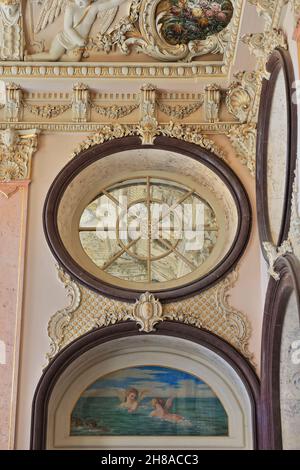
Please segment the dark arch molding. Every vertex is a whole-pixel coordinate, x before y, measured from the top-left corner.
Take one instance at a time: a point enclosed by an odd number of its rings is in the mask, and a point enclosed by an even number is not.
[[[57,223],[57,214],[60,201],[66,188],[77,175],[93,162],[112,154],[134,149],[150,148],[170,151],[184,155],[200,162],[213,171],[227,186],[234,200],[238,216],[238,226],[236,235],[231,247],[224,257],[211,271],[201,278],[183,286],[159,291],[154,294],[163,302],[182,299],[204,290],[218,282],[232,271],[243,254],[249,239],[251,228],[251,206],[246,192],[238,178],[228,165],[214,154],[194,144],[168,137],[160,136],[155,139],[154,145],[142,145],[140,138],[136,136],[131,136],[110,141],[93,147],[82,152],[65,166],[55,179],[48,192],[44,207],[43,219],[45,236],[52,253],[59,263],[71,276],[82,284],[100,294],[121,300],[133,302],[140,296],[141,292],[118,287],[106,283],[82,268],[69,254],[64,246],[59,234]]]
[[[133,337],[144,333],[139,333],[137,325],[133,322],[126,322],[115,325],[95,330],[74,341],[57,355],[45,370],[37,386],[32,407],[31,438],[31,442],[30,446],[31,450],[46,450],[47,415],[49,400],[54,387],[58,379],[71,363],[84,353],[92,349],[100,344],[120,338],[129,337]],[[259,380],[253,368],[241,354],[230,345],[223,340],[211,333],[194,327],[174,322],[166,322],[159,324],[156,331],[150,334],[176,337],[185,339],[203,346],[213,351],[226,361],[236,372],[242,381],[248,393],[251,402],[253,426],[253,436],[254,448],[258,450],[261,446],[260,443],[259,422],[260,412],[259,410],[260,384]]]
[[[257,128],[256,175],[257,212],[259,232],[261,245],[264,256],[267,261],[267,255],[263,246],[263,242],[269,242],[279,247],[288,236],[290,225],[291,207],[290,202],[293,189],[294,174],[296,166],[297,152],[297,126],[297,106],[292,103],[293,95],[295,91],[293,87],[295,80],[294,70],[292,60],[289,52],[281,48],[277,48],[272,54],[267,64],[267,70],[270,74],[269,80],[264,79],[263,82]],[[286,165],[285,188],[284,200],[281,217],[281,224],[278,236],[278,240],[272,241],[268,204],[267,182],[268,148],[270,121],[272,102],[275,88],[278,76],[282,69],[284,73],[285,83],[285,93],[287,105],[287,127],[288,131],[286,153]]]
[[[267,291],[264,314],[262,341],[261,399],[262,414],[263,418],[262,427],[263,433],[262,440],[264,449],[273,450],[282,450],[282,444],[281,415],[280,406],[280,354],[283,326],[288,302],[292,293],[296,294],[300,323],[300,261],[293,255],[286,255],[277,261],[275,267],[276,271],[280,274],[280,280],[276,281],[272,278],[270,279]]]

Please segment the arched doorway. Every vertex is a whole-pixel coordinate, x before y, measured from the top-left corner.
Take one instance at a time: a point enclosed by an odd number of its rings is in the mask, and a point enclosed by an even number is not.
[[[156,331],[150,334],[140,334],[134,322],[125,322],[111,327],[95,330],[78,339],[56,356],[45,371],[37,387],[32,408],[32,425],[31,448],[35,450],[42,449],[101,449],[121,448],[159,448],[166,445],[166,438],[168,448],[180,448],[185,447],[204,449],[253,449],[261,447],[258,429],[260,387],[258,378],[249,363],[232,347],[214,335],[196,328],[173,322],[164,322],[159,325]],[[209,423],[212,427],[207,426],[205,431],[195,431],[196,427],[191,431],[178,426],[173,434],[161,439],[158,432],[149,431],[146,440],[144,435],[134,436],[129,432],[113,433],[107,424],[100,426],[96,418],[83,421],[86,417],[78,415],[78,400],[94,393],[91,388],[98,388],[94,384],[111,378],[113,374],[125,371],[126,379],[134,373],[146,373],[149,380],[146,386],[148,390],[143,408],[150,418],[150,407],[162,390],[156,380],[155,391],[151,391],[153,376],[153,372],[165,374],[167,369],[171,370],[173,391],[177,388],[175,413],[170,412],[170,416],[175,416],[183,398],[181,391],[196,403],[197,416],[202,416],[202,425],[205,419],[201,413],[199,389],[201,388],[201,399],[214,400],[215,404],[209,416]],[[185,379],[184,388],[179,390],[178,383],[174,384],[174,370],[177,376],[183,373]],[[185,409],[181,414],[187,426],[197,425]],[[192,379],[198,391],[191,397],[190,389],[187,385]],[[139,375],[135,380],[136,390],[144,378]],[[216,408],[218,402],[218,422],[224,428],[216,427]],[[80,433],[73,432],[77,425]],[[161,398],[166,403],[165,396]]]

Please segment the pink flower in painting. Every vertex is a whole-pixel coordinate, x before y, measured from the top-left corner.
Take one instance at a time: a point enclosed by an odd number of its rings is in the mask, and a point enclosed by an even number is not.
[[[217,19],[221,21],[226,21],[227,19],[227,17],[225,13],[221,12],[217,14]]]
[[[216,13],[221,12],[221,8],[220,4],[214,2],[214,3],[211,4],[211,10]]]
[[[211,18],[216,14],[211,10],[206,10],[206,11],[205,13],[207,18]]]

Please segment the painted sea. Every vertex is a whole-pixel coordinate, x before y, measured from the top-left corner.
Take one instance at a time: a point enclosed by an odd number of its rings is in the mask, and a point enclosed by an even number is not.
[[[185,372],[158,366],[142,366],[121,370],[101,378],[88,387],[83,393],[72,411],[70,436],[187,436],[223,436],[228,435],[228,421],[226,412],[221,402],[210,387],[198,378]]]

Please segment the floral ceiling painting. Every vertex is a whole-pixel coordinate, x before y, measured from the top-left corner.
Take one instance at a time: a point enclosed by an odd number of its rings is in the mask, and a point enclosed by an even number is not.
[[[213,1],[209,0],[168,0],[162,2],[158,10],[159,18],[158,22],[161,26],[161,32],[166,41],[174,45],[181,44],[187,44],[191,41],[200,40],[205,40],[207,37],[218,33],[228,26],[233,16],[233,6],[231,2],[227,0],[217,0]]]

